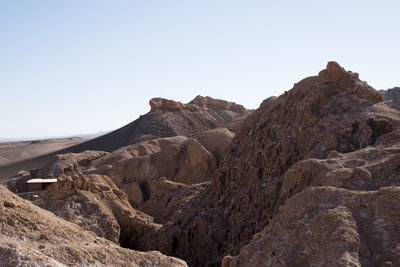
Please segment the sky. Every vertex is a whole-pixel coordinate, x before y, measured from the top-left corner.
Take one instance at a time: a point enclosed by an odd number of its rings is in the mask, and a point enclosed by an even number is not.
[[[377,89],[387,89],[400,85],[400,21],[398,17],[400,1],[375,0],[298,1],[208,0],[132,0],[128,1],[116,0],[16,0],[0,0],[0,137],[15,138],[33,138],[87,134],[119,128],[149,111],[148,101],[154,97],[162,97],[186,103],[198,95],[209,96],[236,102],[248,108],[257,108],[264,98],[274,95],[279,95],[303,78],[317,74],[330,61],[335,60],[348,70],[358,72],[361,78]]]

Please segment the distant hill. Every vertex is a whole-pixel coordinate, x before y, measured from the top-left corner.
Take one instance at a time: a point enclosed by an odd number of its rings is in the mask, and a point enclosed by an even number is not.
[[[82,152],[87,150],[104,151],[111,152],[121,147],[147,140],[161,137],[182,136],[191,137],[203,131],[223,126],[235,128],[238,120],[245,117],[249,112],[241,105],[223,100],[215,99],[208,97],[198,96],[187,104],[160,98],[154,98],[150,100],[151,111],[146,114],[141,116],[136,120],[116,130],[88,141],[65,148],[40,156],[6,164],[0,167],[0,180],[7,179],[22,169],[28,170],[34,168],[42,168],[55,154],[74,153]],[[233,125],[228,125],[231,121]]]
[[[71,138],[50,139],[40,140],[25,141],[11,142],[0,142],[0,166],[9,163],[20,161],[29,158],[35,157],[70,147],[89,140],[88,138],[71,137]]]
[[[97,137],[105,134],[111,132],[109,131],[99,131],[101,132],[85,134],[81,134],[57,136],[36,137],[28,137],[16,138],[0,137],[0,143],[9,142],[24,142],[42,140],[55,140],[60,139],[79,138],[83,138],[87,139]]]
[[[400,110],[400,87],[394,87],[394,88],[386,90],[379,90],[379,92],[383,95],[385,103],[395,109]]]

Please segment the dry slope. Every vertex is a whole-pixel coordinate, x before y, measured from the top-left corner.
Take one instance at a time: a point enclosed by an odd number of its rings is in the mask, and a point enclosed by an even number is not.
[[[188,137],[192,137],[204,131],[220,127],[226,127],[234,131],[240,123],[250,112],[242,106],[235,103],[208,97],[198,96],[187,104],[161,98],[157,98],[150,100],[151,111],[132,122],[116,130],[104,135],[74,146],[35,158],[15,163],[11,163],[3,162],[6,164],[0,167],[0,181],[10,177],[22,169],[28,170],[32,168],[41,168],[47,164],[55,154],[78,153],[88,150],[104,151],[111,152],[119,148],[144,141],[164,137],[183,136]]]
[[[165,256],[158,252],[139,252],[122,248],[107,240],[98,237],[91,233],[86,231],[74,224],[65,221],[51,213],[43,210],[27,201],[21,199],[9,191],[4,186],[0,185],[0,266],[6,266],[104,266],[126,266],[127,264],[131,266],[187,266],[183,261],[175,258]]]
[[[329,62],[326,69],[320,72],[318,76],[306,78],[295,85],[293,89],[285,93],[278,98],[263,105],[248,117],[232,142],[226,160],[220,166],[213,177],[210,187],[186,205],[178,215],[160,229],[157,239],[152,246],[169,255],[174,255],[187,260],[190,265],[199,266],[217,266],[225,255],[237,255],[241,247],[248,244],[254,234],[261,231],[270,224],[271,220],[278,212],[278,207],[297,192],[295,187],[281,197],[282,177],[291,166],[300,160],[313,158],[322,159],[336,153],[346,153],[375,145],[377,140],[399,128],[399,112],[382,103],[383,97],[365,82],[359,80],[357,73],[346,71],[335,62]],[[372,257],[368,259],[376,264],[376,259]],[[262,261],[254,265],[263,265]],[[390,181],[382,184],[391,185]]]

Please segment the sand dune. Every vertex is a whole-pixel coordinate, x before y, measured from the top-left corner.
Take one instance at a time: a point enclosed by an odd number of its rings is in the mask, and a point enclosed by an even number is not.
[[[88,138],[71,137],[73,138],[50,139],[30,141],[6,142],[0,143],[0,181],[10,177],[12,175],[17,171],[22,169],[27,170],[39,167],[46,163],[56,152],[78,145],[89,140]]]
[[[8,163],[9,161],[9,160],[1,156],[0,157],[0,166]]]
[[[2,162],[9,163],[18,161],[38,156],[59,150],[81,143],[88,140],[85,138],[74,137],[70,138],[56,139],[38,140],[32,141],[8,142],[0,143],[0,166],[3,165]]]

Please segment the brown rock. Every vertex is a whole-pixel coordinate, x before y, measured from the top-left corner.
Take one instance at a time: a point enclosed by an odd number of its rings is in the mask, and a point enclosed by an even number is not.
[[[391,89],[385,90],[379,90],[379,91],[383,96],[385,104],[397,110],[400,110],[400,87],[396,87]]]
[[[53,177],[59,177],[60,175],[69,174],[73,173],[75,170],[79,170],[83,168],[88,166],[92,161],[105,156],[109,154],[109,153],[101,151],[84,151],[86,152],[78,153],[58,154],[54,156],[53,160],[46,165],[39,173],[38,176],[46,178]]]
[[[78,154],[71,154],[61,155],[55,160],[48,164],[41,172],[45,175],[56,175],[66,174],[70,175],[76,171],[80,171],[86,175],[103,175],[111,178],[118,188],[124,190],[127,194],[130,202],[134,207],[138,207],[146,202],[150,196],[146,188],[146,181],[159,179],[161,177],[167,177],[169,180],[186,184],[194,184],[208,181],[225,155],[225,151],[234,137],[234,133],[225,128],[219,128],[206,131],[190,139],[180,136],[166,138],[162,138],[146,141],[119,149],[111,153],[99,152],[95,152],[100,156],[93,160],[94,155],[89,151]],[[85,164],[79,164],[79,162],[85,160]]]
[[[159,109],[169,111],[173,111],[186,110],[190,111],[209,110],[229,110],[243,114],[247,112],[245,108],[241,105],[223,100],[218,99],[214,99],[210,97],[197,96],[197,97],[187,104],[183,104],[183,103],[171,100],[160,98],[154,98],[149,101],[150,106],[152,111]]]
[[[60,266],[64,265],[75,266],[79,265],[92,266],[124,266],[128,265],[133,266],[187,266],[183,261],[175,258],[165,256],[158,252],[139,252],[122,248],[107,240],[97,237],[93,233],[85,231],[76,225],[65,221],[51,213],[41,209],[27,201],[21,199],[0,185],[0,262],[2,266]],[[15,223],[7,224],[11,219]],[[44,231],[46,234],[45,238],[43,235]],[[9,207],[12,202],[12,208]]]
[[[205,183],[189,185],[173,182],[163,177],[163,178],[145,181],[149,198],[144,204],[138,207],[139,210],[153,217],[156,222],[165,223],[177,214],[181,212],[182,207],[184,207],[187,202],[194,198],[203,190],[207,187],[208,183]]]
[[[76,173],[71,176],[63,176],[58,178],[57,184],[51,186],[47,189],[46,193],[34,203],[47,210],[51,211],[58,216],[67,220],[75,223],[85,229],[93,232],[99,236],[106,238],[118,244],[120,243],[131,248],[144,249],[143,244],[140,239],[147,238],[151,238],[160,226],[154,223],[152,218],[132,208],[125,193],[119,190],[111,180],[107,176],[95,175],[91,175],[85,176],[80,173]]]
[[[205,97],[198,96],[190,104],[184,104],[170,100],[160,99],[154,99],[150,101],[151,111],[132,122],[114,131],[82,143],[49,154],[0,167],[0,172],[4,178],[13,176],[16,171],[26,168],[43,168],[56,154],[79,153],[90,150],[93,151],[103,151],[112,152],[122,147],[154,139],[177,136],[193,137],[201,132],[220,127],[230,124],[228,128],[232,130],[236,129],[244,119],[250,112],[240,105],[231,102]]]
[[[260,105],[260,107],[268,104],[273,101],[277,99],[279,97],[274,96],[270,96],[272,97],[269,97],[263,100],[263,101]]]
[[[312,266],[385,266],[390,263],[393,267],[400,265],[400,226],[399,221],[400,211],[394,208],[400,200],[400,187],[389,187],[367,192],[346,190],[330,187],[315,187],[306,189],[290,199],[281,207],[279,212],[262,232],[255,235],[249,245],[245,246],[237,257],[225,257],[221,266],[227,267],[242,266],[293,266],[297,265]]]
[[[323,159],[335,155],[329,152],[334,150],[342,154],[365,148],[374,144],[397,129],[400,121],[397,113],[382,103],[382,96],[366,83],[358,79],[358,74],[346,71],[335,62],[329,62],[326,70],[321,71],[318,76],[306,78],[295,85],[293,89],[271,102],[262,106],[247,117],[230,146],[225,160],[213,176],[210,187],[186,204],[180,213],[160,229],[157,240],[153,243],[154,247],[169,255],[174,255],[187,260],[190,265],[201,266],[211,266],[218,265],[223,255],[237,255],[240,248],[247,244],[254,234],[264,229],[276,212],[279,206],[284,203],[285,197],[281,198],[282,176],[292,165],[301,160],[310,158]],[[368,173],[357,169],[357,178],[349,178],[350,171],[341,168],[336,174],[340,179],[335,179],[335,175],[325,177],[324,183],[336,186],[349,186],[368,180]],[[306,186],[299,181],[300,186],[298,190]],[[202,247],[201,252],[192,248]]]
[[[191,104],[185,104],[171,100],[160,98],[154,98],[149,101],[149,105],[151,106],[151,110],[153,111],[157,109],[160,109],[170,111],[186,110],[191,111],[197,111],[201,109],[199,106]]]

